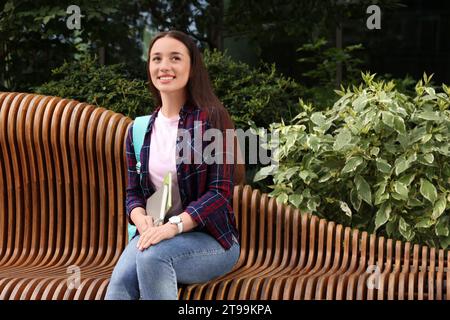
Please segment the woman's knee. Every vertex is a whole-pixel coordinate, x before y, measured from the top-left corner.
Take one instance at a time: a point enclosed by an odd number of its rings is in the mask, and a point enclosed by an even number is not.
[[[136,259],[137,267],[151,267],[160,264],[170,263],[170,258],[158,247],[160,246],[154,245],[156,246],[151,246],[148,248],[138,252],[136,256]]]

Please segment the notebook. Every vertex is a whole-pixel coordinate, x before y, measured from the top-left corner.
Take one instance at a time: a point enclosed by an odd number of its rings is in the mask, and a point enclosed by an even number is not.
[[[163,224],[166,214],[172,206],[172,173],[168,172],[164,177],[162,186],[156,191],[147,199],[146,206],[146,214],[152,216],[154,221],[154,225],[157,226]]]

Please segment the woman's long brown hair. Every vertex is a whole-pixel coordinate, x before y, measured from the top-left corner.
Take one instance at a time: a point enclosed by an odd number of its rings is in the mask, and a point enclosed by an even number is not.
[[[226,129],[235,129],[234,123],[226,109],[215,94],[205,65],[201,53],[193,39],[183,32],[173,30],[171,31],[161,32],[156,35],[151,42],[148,49],[147,70],[149,85],[149,89],[155,98],[158,105],[162,105],[161,95],[159,91],[154,85],[151,80],[149,64],[150,64],[150,52],[155,42],[159,39],[165,37],[171,37],[183,43],[187,48],[191,59],[190,74],[187,86],[187,99],[186,104],[198,107],[206,112],[208,116],[208,120],[211,126],[220,130],[224,133]],[[242,157],[237,137],[235,137],[235,154],[234,158],[235,162],[234,181],[235,184],[241,184],[245,183],[245,165],[238,163],[237,159]]]

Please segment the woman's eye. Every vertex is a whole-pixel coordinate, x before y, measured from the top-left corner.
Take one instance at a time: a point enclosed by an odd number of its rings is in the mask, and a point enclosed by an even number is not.
[[[154,61],[160,61],[160,58],[159,57],[155,57],[151,60]]]
[[[172,57],[173,60],[180,60],[180,58],[178,57]]]

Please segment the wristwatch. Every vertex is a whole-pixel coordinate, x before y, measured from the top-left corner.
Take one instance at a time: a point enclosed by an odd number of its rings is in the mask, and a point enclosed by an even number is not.
[[[183,227],[182,220],[180,216],[176,215],[169,218],[169,223],[174,224],[176,224],[178,228],[178,234],[182,233],[183,231]]]

